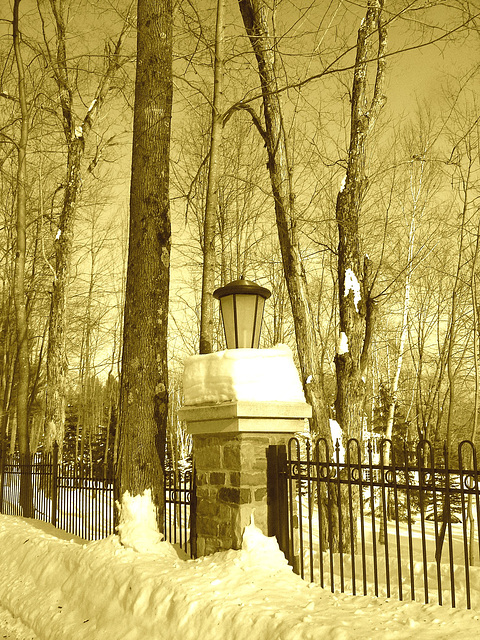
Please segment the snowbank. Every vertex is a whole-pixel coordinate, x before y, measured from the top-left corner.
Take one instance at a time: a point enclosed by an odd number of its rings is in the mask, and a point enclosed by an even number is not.
[[[238,400],[263,401],[305,402],[303,390],[290,348],[285,345],[277,345],[270,349],[232,349],[209,354],[197,355],[186,358],[183,383],[185,406],[211,404]]]
[[[222,552],[196,560],[182,560],[176,555],[172,546],[153,535],[148,516],[145,535],[141,520],[149,509],[148,497],[128,498],[123,516],[123,535],[129,539],[129,548],[122,545],[118,536],[85,544],[55,537],[51,525],[0,515],[0,560],[2,571],[0,586],[0,603],[38,635],[39,640],[169,640],[180,637],[184,640],[356,640],[381,637],[387,640],[411,638],[413,634],[421,634],[422,640],[472,637],[478,632],[479,616],[472,612],[414,603],[403,603],[377,598],[333,594],[315,585],[308,584],[292,573],[274,539],[265,537],[253,524],[246,528],[241,551]],[[135,551],[139,540],[143,541],[143,552]]]

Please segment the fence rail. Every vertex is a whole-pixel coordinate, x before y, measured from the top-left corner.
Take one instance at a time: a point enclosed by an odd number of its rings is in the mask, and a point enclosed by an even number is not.
[[[113,472],[105,473],[104,467],[96,469],[89,466],[57,461],[59,456],[55,453],[31,456],[21,460],[18,454],[0,456],[0,513],[18,516],[29,515],[34,518],[51,524],[71,534],[87,540],[102,539],[115,532],[116,520],[115,501],[117,494]],[[180,546],[188,556],[194,556],[194,498],[194,472],[166,471],[165,476],[165,508],[164,523],[165,539]]]
[[[413,451],[404,446],[400,451],[388,440],[381,441],[377,457],[371,442],[364,449],[356,439],[350,440],[343,451],[338,442],[334,453],[330,451],[325,440],[321,438],[314,447],[293,437],[287,448],[276,447],[276,466],[279,471],[277,486],[277,510],[285,516],[276,518],[277,537],[295,571],[303,577],[336,591],[391,597],[480,609],[480,592],[472,589],[472,584],[480,584],[480,568],[474,566],[480,556],[480,511],[479,472],[475,447],[468,440],[459,444],[454,466],[445,448],[440,454],[428,441],[421,441]]]

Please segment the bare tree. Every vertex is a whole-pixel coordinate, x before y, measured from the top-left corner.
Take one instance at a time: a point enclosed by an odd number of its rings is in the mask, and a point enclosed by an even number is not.
[[[260,124],[260,120],[255,116],[254,121],[264,140],[268,156],[268,167],[275,208],[276,222],[282,257],[284,275],[286,280],[294,320],[296,340],[303,385],[307,401],[312,405],[313,413],[312,427],[314,432],[331,439],[323,393],[323,373],[319,365],[320,359],[316,338],[313,314],[310,308],[306,277],[302,261],[299,243],[292,176],[287,139],[278,89],[275,50],[275,40],[271,36],[267,19],[269,12],[264,0],[239,0],[240,9],[247,34],[256,57],[262,92],[264,127]]]
[[[67,151],[66,172],[63,188],[64,192],[55,243],[55,270],[52,288],[47,357],[47,389],[45,430],[47,451],[56,442],[61,448],[64,434],[66,382],[68,369],[66,349],[66,335],[67,294],[73,242],[74,226],[82,182],[82,161],[84,157],[86,142],[102,107],[107,98],[118,70],[126,62],[121,52],[124,37],[129,27],[127,19],[114,46],[105,48],[107,52],[105,68],[97,85],[92,102],[81,118],[77,118],[75,106],[75,87],[76,79],[72,75],[67,50],[68,37],[63,4],[60,0],[49,0],[50,7],[55,27],[56,51],[50,49],[45,28],[45,21],[41,0],[39,0],[39,9],[44,29],[47,62],[51,68],[57,87],[62,116],[62,123]]]

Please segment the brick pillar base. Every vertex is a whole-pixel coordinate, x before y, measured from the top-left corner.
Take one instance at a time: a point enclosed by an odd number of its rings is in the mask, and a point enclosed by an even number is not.
[[[181,411],[181,418],[187,421],[187,429],[193,436],[193,449],[197,478],[197,505],[196,524],[198,556],[210,554],[221,550],[240,548],[244,529],[250,523],[252,514],[256,525],[267,535],[273,535],[268,529],[268,501],[267,452],[270,445],[286,444],[295,431],[303,431],[305,427],[305,418],[310,416],[311,408],[305,403],[258,402],[252,403],[239,402],[205,407],[184,407]]]

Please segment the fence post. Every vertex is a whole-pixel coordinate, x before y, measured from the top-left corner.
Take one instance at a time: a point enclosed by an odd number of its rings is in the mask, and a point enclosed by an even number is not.
[[[196,471],[195,464],[193,464],[192,468],[190,484],[190,551],[192,559],[197,557],[197,534],[196,523],[197,507],[196,484]]]
[[[267,452],[267,481],[268,535],[276,537],[280,548],[293,566],[293,558],[289,558],[289,549],[288,510],[288,500],[286,470],[287,459],[285,443],[278,445],[269,445]]]
[[[59,444],[55,443],[53,449],[53,454],[49,456],[51,465],[51,472],[52,486],[51,497],[52,501],[51,518],[51,524],[56,527],[57,523],[57,515],[58,493],[58,477],[59,479],[58,466],[59,462],[58,445]]]

